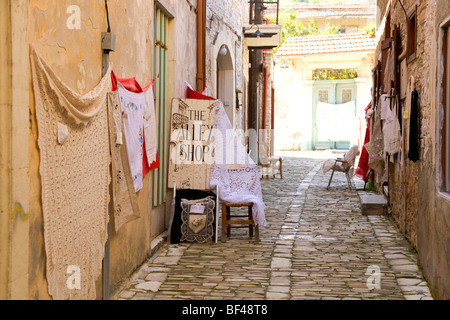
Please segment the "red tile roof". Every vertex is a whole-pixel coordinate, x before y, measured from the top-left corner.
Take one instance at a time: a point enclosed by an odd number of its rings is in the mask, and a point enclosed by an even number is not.
[[[281,12],[287,9],[291,9],[298,12],[297,19],[308,18],[306,19],[319,18],[332,18],[355,17],[375,17],[376,13],[376,0],[358,0],[351,2],[346,2],[314,3],[303,3],[281,4],[280,7],[280,12]],[[268,5],[265,14],[268,15],[272,15],[276,13],[276,6],[272,5]]]
[[[285,41],[278,50],[276,54],[278,56],[299,56],[319,54],[349,53],[356,52],[371,51],[375,50],[376,46],[375,38],[371,37],[364,33],[350,33],[348,34],[327,35],[321,36],[295,37],[286,39]]]

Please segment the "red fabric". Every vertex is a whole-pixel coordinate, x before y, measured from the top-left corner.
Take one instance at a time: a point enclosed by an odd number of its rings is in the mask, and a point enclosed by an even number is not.
[[[187,87],[187,98],[190,99],[208,100],[215,100],[217,99],[203,94],[191,89],[192,88]]]
[[[143,91],[139,84],[134,77],[132,78],[117,78],[113,71],[111,71],[111,73],[112,91],[116,91],[117,89],[117,83],[119,82],[129,91],[136,93],[140,93],[145,91],[146,90]]]
[[[355,175],[360,178],[365,179],[369,170],[370,170],[368,163],[369,157],[369,155],[365,147],[365,146],[370,140],[370,121],[367,121],[367,126],[365,136],[364,145],[363,145],[361,153],[356,171],[355,170]],[[367,108],[364,110],[367,112],[372,104],[369,104]]]
[[[134,77],[132,78],[117,78],[113,71],[111,71],[112,92],[117,90],[117,83],[119,82],[129,91],[136,93],[141,93],[147,91],[151,86],[154,91],[154,80],[151,81],[150,84],[145,87],[143,91],[141,87]],[[145,145],[145,133],[143,136],[143,177],[145,177],[150,171],[154,169],[159,168],[159,155],[157,151],[156,159],[149,167],[148,163]]]

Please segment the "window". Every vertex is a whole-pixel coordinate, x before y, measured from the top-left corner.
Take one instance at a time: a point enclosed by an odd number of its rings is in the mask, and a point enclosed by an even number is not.
[[[327,89],[323,90],[319,90],[318,93],[319,101],[324,103],[328,103],[329,99],[329,90]]]
[[[415,6],[412,11],[408,14],[407,21],[407,46],[406,50],[407,56],[407,62],[409,63],[413,61],[416,57],[417,39],[417,6]]]
[[[352,101],[353,99],[353,90],[351,89],[343,89],[342,92],[342,103],[346,103]]]

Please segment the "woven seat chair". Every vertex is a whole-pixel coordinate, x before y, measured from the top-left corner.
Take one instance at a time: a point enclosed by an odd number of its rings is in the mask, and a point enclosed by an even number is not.
[[[326,190],[329,190],[335,171],[342,172],[345,174],[349,188],[353,190],[352,182],[352,178],[354,174],[354,170],[356,161],[356,157],[360,154],[358,147],[354,144],[347,153],[344,154],[343,158],[331,159],[328,160],[324,163],[323,168],[324,172],[325,172],[331,169],[332,171],[328,185]]]
[[[273,157],[269,156],[269,152],[264,143],[259,143],[259,158],[261,166],[262,176],[262,178],[266,177],[268,179],[270,174],[274,179],[276,174],[280,174],[280,178],[283,179],[282,170],[282,160],[284,160],[280,157]]]

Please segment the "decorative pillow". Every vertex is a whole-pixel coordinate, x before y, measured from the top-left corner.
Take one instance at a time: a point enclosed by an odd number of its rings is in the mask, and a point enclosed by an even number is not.
[[[182,235],[180,241],[196,242],[203,243],[211,241],[214,235],[214,230],[213,226],[214,218],[215,201],[213,197],[207,197],[207,198],[196,200],[181,199],[181,205],[182,211],[181,215],[182,221],[181,231]]]

